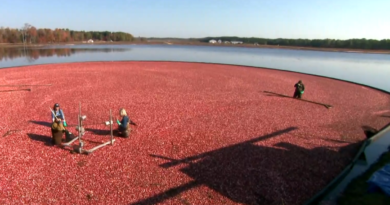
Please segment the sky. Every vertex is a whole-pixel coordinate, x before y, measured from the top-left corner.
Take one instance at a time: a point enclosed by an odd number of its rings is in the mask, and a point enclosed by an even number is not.
[[[0,13],[0,27],[21,28],[26,22],[38,28],[68,28],[72,30],[121,31],[130,33],[136,37],[163,37],[198,38],[212,36],[232,36],[270,38],[297,38],[320,39],[326,38],[341,39],[359,38],[376,39],[390,39],[390,0],[239,0],[122,0],[102,1],[80,0],[1,0]]]

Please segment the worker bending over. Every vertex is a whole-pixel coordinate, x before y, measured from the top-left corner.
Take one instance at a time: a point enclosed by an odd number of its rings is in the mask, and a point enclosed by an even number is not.
[[[305,89],[304,85],[300,79],[297,84],[296,82],[295,86],[294,84],[295,90],[293,97],[294,98],[296,98],[301,99]]]

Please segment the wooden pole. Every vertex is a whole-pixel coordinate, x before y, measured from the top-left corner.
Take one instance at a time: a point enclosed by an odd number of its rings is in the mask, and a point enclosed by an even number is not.
[[[110,130],[111,140],[111,144],[112,146],[114,142],[113,139],[113,127],[112,123],[113,125],[112,117],[112,113],[110,108]]]
[[[49,106],[49,108],[54,116],[57,121],[59,119],[57,118],[55,113]]]
[[[6,137],[7,136],[13,132],[23,131],[21,130],[10,130],[6,132],[2,137]]]
[[[81,113],[81,102],[79,102],[79,113],[78,117],[79,131],[79,145],[82,146],[82,140],[81,142],[82,132],[82,128]]]
[[[18,89],[16,90],[1,90],[0,92],[8,92],[21,91],[31,91],[31,89]]]
[[[22,84],[18,85],[0,85],[0,87],[17,87],[32,86],[50,86],[53,84],[44,84],[38,85],[40,84],[32,85],[25,84]]]

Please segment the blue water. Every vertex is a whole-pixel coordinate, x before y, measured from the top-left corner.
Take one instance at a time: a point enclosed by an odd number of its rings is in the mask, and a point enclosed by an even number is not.
[[[98,61],[144,60],[185,61],[235,64],[273,68],[300,72],[325,76],[356,82],[390,91],[390,85],[388,82],[388,76],[390,76],[390,55],[386,54],[373,54],[312,51],[279,49],[257,48],[231,47],[202,46],[160,45],[66,45],[62,46],[55,46],[41,48],[38,50],[54,49],[58,52],[67,49],[71,49],[67,55],[63,56],[58,56],[54,55],[49,57],[41,56],[37,59],[32,59],[29,55],[30,49],[25,53],[11,59],[4,57],[0,62],[0,67],[7,67],[24,65],[69,62]]]

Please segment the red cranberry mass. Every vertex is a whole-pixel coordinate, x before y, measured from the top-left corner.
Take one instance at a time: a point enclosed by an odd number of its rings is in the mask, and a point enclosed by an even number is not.
[[[0,136],[6,135],[0,138],[0,204],[7,204],[145,204],[149,203],[176,204],[281,204],[281,199],[286,204],[301,204],[323,188],[352,160],[365,136],[361,126],[370,126],[377,129],[387,124],[390,119],[381,117],[381,113],[389,112],[390,95],[369,88],[336,80],[282,71],[236,66],[194,63],[162,62],[90,62],[31,66],[27,67],[0,69],[0,84],[52,84],[52,86],[32,87],[30,92],[0,92]],[[108,119],[110,108],[116,116],[120,108],[125,108],[131,120],[137,123],[129,138],[116,138],[115,144],[106,146],[89,155],[72,154],[68,151],[51,145],[51,116],[48,108],[57,102],[61,104],[70,131],[75,133],[79,101],[82,106],[82,114],[86,115],[84,140],[86,149],[109,140],[109,127],[103,124]],[[294,84],[301,79],[307,88],[302,98],[333,105],[329,110],[320,105],[268,94],[262,91],[269,91],[293,96]]]

